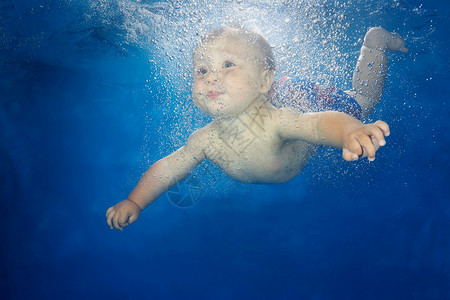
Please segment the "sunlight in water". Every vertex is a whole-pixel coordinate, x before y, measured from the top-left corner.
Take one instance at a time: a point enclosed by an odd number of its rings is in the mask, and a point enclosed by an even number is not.
[[[149,97],[146,110],[157,110],[167,117],[168,122],[159,132],[172,138],[166,140],[172,145],[184,142],[187,133],[192,131],[193,124],[201,123],[204,116],[198,113],[192,104],[190,92],[192,51],[202,35],[211,29],[226,25],[238,24],[263,35],[273,47],[277,63],[277,76],[289,75],[301,75],[325,83],[334,85],[344,83],[349,87],[351,80],[351,73],[358,48],[348,51],[348,47],[360,43],[361,34],[353,34],[359,38],[348,38],[346,30],[350,25],[344,14],[345,4],[334,3],[327,5],[318,1],[270,1],[263,3],[259,1],[221,1],[194,1],[184,2],[178,1],[150,3],[146,1],[121,1],[117,2],[122,14],[123,24],[127,42],[148,52],[149,68],[156,70],[157,78],[149,78],[148,90],[150,94],[155,93],[154,81],[163,79],[158,92],[164,96],[157,99]],[[150,135],[154,126],[147,129]]]
[[[355,66],[364,35],[368,28],[380,25],[387,15],[395,14],[398,19],[392,26],[401,26],[406,4],[395,1],[385,1],[369,4],[363,8],[354,9],[352,3],[346,2],[307,0],[303,1],[233,1],[222,0],[176,1],[156,2],[142,1],[102,1],[93,3],[91,11],[107,17],[101,21],[109,26],[114,25],[119,27],[128,46],[136,47],[148,56],[148,67],[153,73],[149,76],[146,91],[149,95],[144,109],[148,117],[146,128],[146,146],[157,136],[163,136],[156,149],[144,149],[144,153],[158,153],[164,155],[182,145],[191,132],[206,122],[207,118],[194,107],[190,91],[192,78],[192,51],[202,35],[212,29],[226,25],[240,25],[263,35],[273,47],[277,65],[276,77],[280,77],[285,75],[296,76],[300,75],[323,84],[338,87],[345,90],[351,88],[352,73]],[[401,31],[406,38],[415,32],[393,27],[388,29]],[[424,12],[417,8],[415,14],[422,17]],[[158,117],[160,121],[156,123],[152,121]],[[340,158],[334,154],[330,157]]]

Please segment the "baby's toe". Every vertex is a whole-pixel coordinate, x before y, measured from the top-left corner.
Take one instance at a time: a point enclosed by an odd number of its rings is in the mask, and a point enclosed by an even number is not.
[[[387,49],[391,51],[396,51],[407,52],[408,50],[409,49],[405,48],[405,42],[403,38],[397,33],[392,33],[390,38],[387,39]]]

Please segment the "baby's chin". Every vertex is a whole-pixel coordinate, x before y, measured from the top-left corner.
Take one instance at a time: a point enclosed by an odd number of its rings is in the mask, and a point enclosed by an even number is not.
[[[199,103],[196,101],[194,101],[195,106],[201,110],[201,111],[207,115],[219,120],[229,118],[234,116],[238,114],[240,112],[235,112],[235,111],[222,104],[218,103],[212,104],[214,103],[209,103],[209,105],[204,103]]]

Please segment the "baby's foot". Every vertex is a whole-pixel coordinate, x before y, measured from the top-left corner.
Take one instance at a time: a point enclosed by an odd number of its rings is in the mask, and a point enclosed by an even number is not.
[[[403,38],[399,34],[395,33],[391,33],[384,29],[380,27],[374,27],[367,32],[365,36],[363,45],[369,48],[375,49],[383,51],[389,50],[390,51],[399,51],[403,53],[409,52],[405,46],[405,42]]]

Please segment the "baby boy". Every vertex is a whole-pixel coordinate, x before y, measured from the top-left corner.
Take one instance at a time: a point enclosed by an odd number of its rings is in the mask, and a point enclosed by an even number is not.
[[[298,175],[316,149],[316,145],[334,146],[343,149],[342,155],[345,160],[352,161],[364,156],[374,161],[376,151],[386,143],[384,137],[389,135],[389,127],[383,120],[370,124],[364,124],[348,114],[336,111],[305,112],[292,106],[276,106],[269,99],[269,92],[274,82],[275,60],[270,46],[264,38],[257,34],[246,30],[224,27],[208,33],[194,51],[194,64],[193,99],[196,106],[203,112],[213,117],[213,121],[204,127],[192,133],[184,146],[153,164],[146,172],[127,198],[107,210],[107,222],[110,227],[121,230],[137,220],[141,211],[177,182],[184,178],[206,158],[216,164],[233,179],[248,183],[280,183],[288,181]],[[385,82],[387,63],[386,50],[407,52],[402,38],[381,28],[372,28],[366,34],[353,77],[353,91],[348,91],[346,96],[359,104],[362,117],[367,116],[380,101]]]

